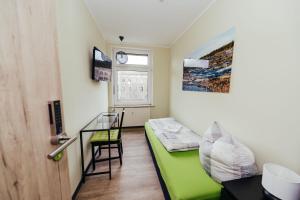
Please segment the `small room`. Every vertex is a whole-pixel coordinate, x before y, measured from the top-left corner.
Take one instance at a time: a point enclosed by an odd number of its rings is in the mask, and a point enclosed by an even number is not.
[[[231,0],[80,0],[35,0],[29,1],[3,0],[0,7],[0,177],[0,200],[145,200],[300,200],[300,89],[300,62],[299,58],[300,46],[300,1],[292,0],[237,1]]]

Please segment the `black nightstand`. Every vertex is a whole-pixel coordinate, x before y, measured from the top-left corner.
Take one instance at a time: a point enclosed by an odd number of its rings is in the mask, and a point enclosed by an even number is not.
[[[261,183],[262,177],[260,174],[259,176],[255,176],[253,177],[240,179],[236,180],[228,181],[222,183],[223,187],[222,191],[221,192],[221,200],[266,200],[268,199],[264,194],[263,188]]]

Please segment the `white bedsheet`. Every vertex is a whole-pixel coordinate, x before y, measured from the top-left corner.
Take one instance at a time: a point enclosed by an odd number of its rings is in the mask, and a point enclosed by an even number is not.
[[[167,150],[167,151],[171,152],[178,151],[186,151],[190,150],[199,149],[199,142],[201,138],[201,137],[189,129],[185,127],[178,122],[173,118],[161,118],[159,119],[151,119],[149,120],[149,124],[154,131],[155,134],[159,140]]]

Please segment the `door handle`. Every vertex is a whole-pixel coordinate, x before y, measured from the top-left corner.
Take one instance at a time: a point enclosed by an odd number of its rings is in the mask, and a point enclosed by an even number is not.
[[[62,136],[64,137],[59,137],[58,139],[58,143],[60,143],[60,141],[65,141],[65,142],[52,152],[47,155],[48,159],[53,159],[54,161],[56,157],[63,152],[64,148],[65,149],[74,142],[77,138],[77,136],[71,138],[66,136]]]
[[[52,145],[56,145],[66,143],[64,142],[72,138],[70,138],[70,137],[65,134],[67,133],[64,133],[59,135],[53,136],[51,136],[50,141],[50,142]]]

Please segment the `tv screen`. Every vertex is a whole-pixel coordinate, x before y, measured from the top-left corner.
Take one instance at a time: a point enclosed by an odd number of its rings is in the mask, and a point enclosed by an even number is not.
[[[111,59],[107,56],[101,51],[98,48],[94,47],[93,51],[93,55],[92,74],[92,79],[98,81],[109,81],[111,80],[112,68],[112,63]]]

